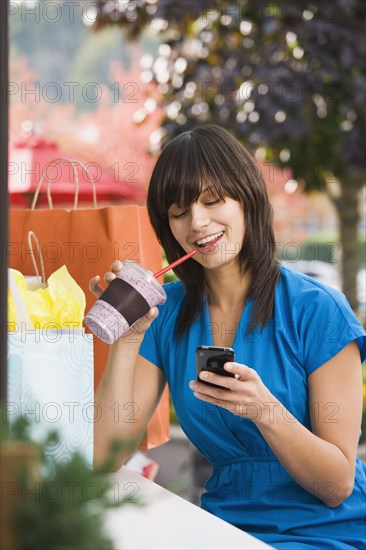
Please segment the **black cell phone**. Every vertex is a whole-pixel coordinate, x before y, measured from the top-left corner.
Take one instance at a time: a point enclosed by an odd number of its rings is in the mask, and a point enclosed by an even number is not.
[[[227,371],[223,368],[224,363],[235,361],[235,354],[233,349],[228,347],[202,346],[198,346],[196,349],[196,370],[197,380],[201,383],[218,388],[222,388],[222,386],[205,381],[199,378],[199,373],[204,370],[223,376],[235,378],[235,374]]]

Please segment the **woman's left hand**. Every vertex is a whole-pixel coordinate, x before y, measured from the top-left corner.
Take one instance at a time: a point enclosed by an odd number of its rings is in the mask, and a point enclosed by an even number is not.
[[[203,371],[199,374],[200,379],[215,384],[220,385],[222,389],[206,385],[197,381],[191,381],[189,384],[190,388],[194,390],[194,395],[198,398],[202,400],[224,408],[239,416],[250,419],[254,422],[259,422],[263,415],[264,410],[270,408],[277,401],[265,385],[256,371],[242,364],[232,362],[228,362],[224,364],[224,369],[235,374],[235,378],[222,376],[207,371]]]

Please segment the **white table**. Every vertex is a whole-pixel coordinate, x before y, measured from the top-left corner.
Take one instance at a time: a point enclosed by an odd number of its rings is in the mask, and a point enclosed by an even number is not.
[[[106,532],[118,550],[223,550],[227,549],[234,550],[261,550],[273,548],[237,528],[194,505],[126,467],[124,467],[112,477],[115,481],[114,494],[123,499],[129,495],[134,497],[139,504],[124,504],[120,507],[108,511],[106,519]]]

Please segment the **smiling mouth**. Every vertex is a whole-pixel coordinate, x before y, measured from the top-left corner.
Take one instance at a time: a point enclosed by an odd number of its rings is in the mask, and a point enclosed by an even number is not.
[[[198,249],[201,250],[208,248],[212,248],[224,234],[224,230],[215,234],[202,239],[197,240],[194,244],[195,244]]]

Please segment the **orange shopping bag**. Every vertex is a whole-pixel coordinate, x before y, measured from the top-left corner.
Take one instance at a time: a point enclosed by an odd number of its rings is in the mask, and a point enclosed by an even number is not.
[[[51,184],[49,180],[47,188],[49,208],[42,210],[35,209],[36,203],[43,179],[41,179],[35,194],[31,209],[10,209],[9,241],[8,245],[9,267],[17,269],[23,273],[33,273],[32,254],[27,241],[28,231],[34,231],[39,240],[43,257],[45,271],[47,277],[62,265],[66,265],[70,274],[86,294],[86,312],[92,307],[96,299],[88,287],[90,278],[97,274],[102,275],[107,271],[114,260],[118,259],[122,261],[129,259],[137,262],[154,272],[158,271],[162,264],[161,249],[149,221],[146,208],[134,205],[120,205],[97,208],[94,183],[90,175],[94,193],[94,208],[77,209],[78,179],[75,164],[80,162],[70,160],[74,171],[75,197],[73,209],[52,209]],[[163,444],[169,440],[169,396],[166,388],[158,407],[149,424],[140,448],[147,449]],[[94,383],[97,388],[107,360],[109,346],[94,336]],[[57,159],[47,164],[43,172],[49,174],[48,167],[66,159]]]

